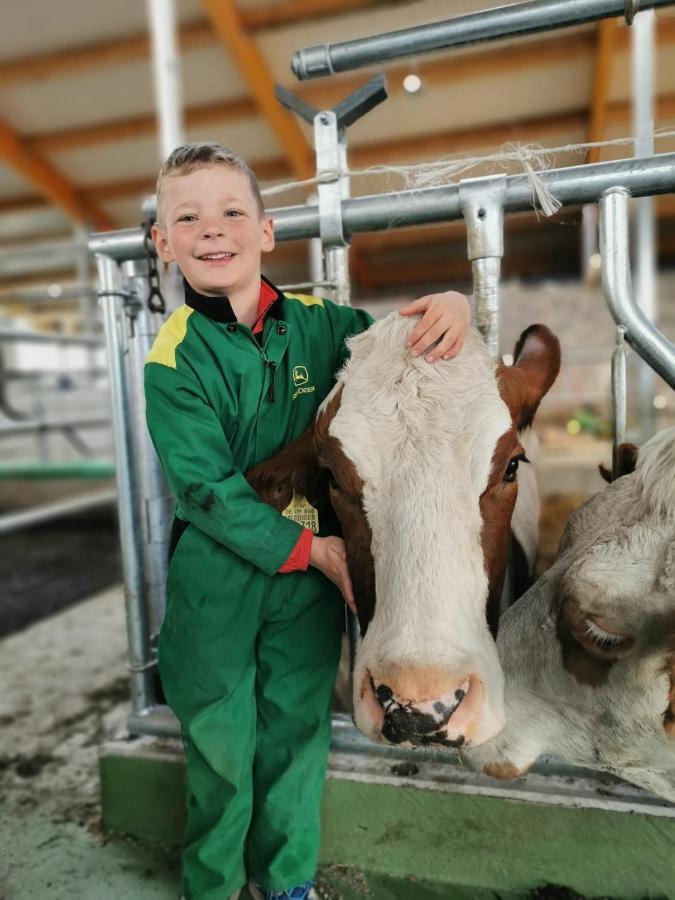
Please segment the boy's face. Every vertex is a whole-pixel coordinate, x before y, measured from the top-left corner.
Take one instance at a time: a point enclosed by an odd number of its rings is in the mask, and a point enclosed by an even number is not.
[[[250,286],[259,281],[261,252],[270,252],[274,246],[273,222],[270,217],[261,217],[247,177],[242,172],[225,164],[214,164],[185,174],[166,177],[163,184],[164,221],[153,226],[152,234],[159,257],[166,262],[176,262],[193,289],[208,296],[222,296]]]

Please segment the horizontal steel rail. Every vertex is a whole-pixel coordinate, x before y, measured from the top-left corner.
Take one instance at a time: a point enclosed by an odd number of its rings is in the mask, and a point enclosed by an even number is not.
[[[618,185],[625,187],[635,197],[675,192],[675,153],[665,153],[652,156],[555,169],[539,174],[547,189],[565,206],[597,202],[605,191]],[[347,234],[381,231],[425,224],[445,222],[462,218],[459,196],[459,185],[377,194],[342,201],[343,226]],[[318,205],[303,205],[269,210],[274,220],[276,240],[283,241],[313,238],[320,235]],[[140,228],[93,234],[89,244],[90,251],[118,261],[144,258],[145,252],[143,232]],[[506,178],[505,212],[519,212],[532,210],[534,204],[531,185],[526,175],[513,175]],[[473,183],[482,179],[470,179],[462,183]]]
[[[626,8],[625,0],[532,0],[526,2],[489,9],[451,19],[334,44],[323,44],[302,49],[293,54],[291,68],[298,79],[303,80],[331,75],[371,65],[436,51],[590,23],[609,17],[624,16]],[[639,9],[644,10],[673,5],[674,0],[640,0]]]
[[[117,492],[113,490],[102,490],[24,510],[8,513],[0,516],[0,535],[11,533],[69,515],[73,515],[114,503],[117,498]]]
[[[93,347],[103,347],[103,340],[101,336],[91,335],[52,334],[21,329],[17,329],[0,326],[0,341],[40,343],[45,343]]]
[[[76,429],[102,427],[111,425],[111,419],[102,417],[81,418],[75,417],[62,419],[23,421],[10,424],[0,424],[0,438],[43,431],[51,431],[67,429]]]

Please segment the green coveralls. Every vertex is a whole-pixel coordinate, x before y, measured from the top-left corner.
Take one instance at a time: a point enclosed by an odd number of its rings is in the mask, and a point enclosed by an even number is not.
[[[188,522],[171,559],[167,583],[167,609],[159,644],[160,673],[167,700],[180,720],[186,755],[188,821],[183,863],[183,892],[191,900],[225,900],[250,878],[270,889],[283,891],[315,876],[319,841],[319,809],[330,737],[330,704],[339,651],[344,605],[338,590],[316,569],[276,575],[299,539],[301,527],[261,501],[242,475],[299,436],[309,425],[345,357],[345,338],[370,326],[369,314],[314,297],[279,294],[266,316],[260,344],[248,326],[236,322],[228,301],[203,297],[187,287],[186,303],[165,322],[146,361],[145,376],[148,427],[175,499],[177,517]]]

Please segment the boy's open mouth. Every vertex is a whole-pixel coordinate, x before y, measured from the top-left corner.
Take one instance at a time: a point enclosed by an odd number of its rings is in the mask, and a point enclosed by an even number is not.
[[[227,263],[233,259],[237,254],[230,252],[219,252],[217,253],[212,253],[200,255],[198,259],[210,265],[222,265]]]

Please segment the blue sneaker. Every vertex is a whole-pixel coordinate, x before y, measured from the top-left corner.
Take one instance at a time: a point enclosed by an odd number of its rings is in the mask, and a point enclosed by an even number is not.
[[[248,887],[249,892],[254,900],[318,900],[317,894],[314,890],[312,881],[308,881],[303,884],[293,887],[287,890],[278,891],[268,890],[253,882],[249,882]]]

